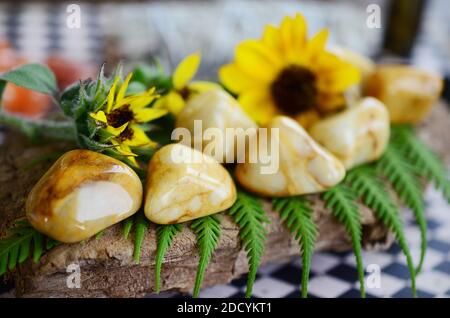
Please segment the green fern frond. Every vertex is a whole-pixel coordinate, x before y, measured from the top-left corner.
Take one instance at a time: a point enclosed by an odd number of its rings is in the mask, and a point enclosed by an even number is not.
[[[356,260],[359,281],[360,283],[360,291],[361,297],[365,298],[364,269],[361,252],[362,249],[361,244],[362,237],[361,222],[361,218],[358,207],[355,203],[356,199],[354,193],[345,184],[340,184],[323,193],[321,197],[325,201],[326,207],[330,209],[335,217],[345,226],[347,232],[350,236]]]
[[[270,223],[259,199],[241,190],[238,190],[236,201],[233,206],[229,209],[229,213],[240,228],[239,233],[243,247],[247,253],[247,255],[249,266],[249,271],[247,281],[246,298],[251,297],[253,287],[259,265],[260,265],[265,245],[267,232],[263,225]]]
[[[43,254],[44,250],[49,250],[59,243],[49,244],[49,242],[57,242],[47,238],[36,230],[25,220],[22,220],[15,222],[14,226],[8,232],[6,237],[0,239],[0,277],[9,270],[14,270],[18,264],[22,263],[31,256],[34,262],[38,262]],[[47,239],[46,246],[43,245]]]
[[[123,221],[123,226],[122,231],[124,239],[126,239],[128,238],[134,223],[134,216],[131,216]]]
[[[206,268],[211,258],[211,257],[219,242],[220,234],[221,232],[220,221],[218,217],[214,215],[203,217],[192,221],[191,228],[196,235],[197,239],[197,244],[200,258],[199,261],[195,283],[193,294],[193,297],[198,297]]]
[[[155,261],[155,292],[158,293],[160,292],[160,280],[161,268],[164,256],[171,245],[173,240],[177,233],[181,232],[183,228],[181,224],[172,224],[168,225],[159,225],[156,230],[157,238],[157,247]]]
[[[136,263],[140,263],[140,261],[142,250],[142,245],[145,235],[145,233],[148,227],[148,222],[143,213],[142,212],[138,212],[135,217],[134,224],[135,222],[135,232],[134,251],[133,256]]]
[[[299,196],[293,197],[279,198],[273,199],[273,207],[280,215],[281,219],[291,234],[293,234],[299,241],[302,260],[302,278],[301,295],[304,299],[307,297],[309,276],[312,256],[314,251],[314,247],[317,235],[317,230],[314,222],[312,218],[312,210],[309,202],[306,198]]]
[[[392,129],[392,141],[396,147],[402,151],[409,160],[413,166],[417,168],[417,172],[422,176],[434,183],[435,187],[441,191],[448,202],[450,203],[450,180],[448,179],[447,170],[437,156],[422,142],[416,137],[412,128],[408,126],[394,126]]]
[[[398,209],[391,199],[388,192],[383,187],[383,183],[378,179],[374,168],[370,166],[363,166],[352,170],[347,175],[346,180],[351,188],[362,200],[364,204],[372,209],[379,220],[393,232],[399,245],[406,257],[407,263],[411,278],[411,286],[414,298],[416,296],[415,277],[415,270],[411,255],[405,236],[402,221]]]
[[[419,181],[415,173],[416,169],[408,163],[402,154],[393,144],[389,145],[382,158],[376,164],[377,168],[381,173],[392,185],[398,196],[406,206],[410,208],[414,214],[421,232],[421,250],[419,263],[416,269],[416,273],[419,273],[423,264],[427,247],[427,224],[425,216],[423,197]]]

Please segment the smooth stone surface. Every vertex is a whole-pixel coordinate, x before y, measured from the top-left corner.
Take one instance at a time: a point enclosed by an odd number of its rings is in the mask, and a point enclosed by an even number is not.
[[[290,196],[322,192],[339,183],[345,177],[345,168],[339,160],[313,140],[303,128],[294,120],[285,116],[276,116],[267,126],[269,136],[276,136],[274,129],[278,129],[279,136],[262,140],[257,150],[252,150],[259,152],[262,148],[271,149],[273,143],[278,143],[279,157],[279,166],[275,173],[269,174],[263,174],[261,168],[266,165],[259,161],[255,163],[245,162],[236,166],[236,176],[240,184],[248,190],[261,195],[271,197]],[[274,155],[271,151],[267,150],[269,154]]]
[[[354,107],[320,121],[313,126],[310,131],[311,136],[343,162],[344,166],[348,169],[358,165],[376,160],[382,155],[386,148],[389,140],[390,131],[389,114],[384,105],[378,100],[371,97],[361,99],[358,104]]]
[[[392,123],[403,123],[416,124],[422,121],[428,114],[430,109],[440,96],[443,88],[443,82],[441,77],[419,69],[410,66],[398,65],[380,65],[368,81],[365,93],[370,96],[376,97],[384,103],[389,110],[390,118]]]
[[[87,239],[102,230],[134,214],[139,208],[142,201],[143,189],[141,181],[134,171],[127,165],[111,157],[88,150],[72,150],[60,157],[34,187],[28,196],[26,206],[27,217],[32,225],[39,231],[56,240],[66,243],[78,242]]]
[[[180,144],[172,144],[161,147],[154,155],[149,163],[144,212],[147,218],[152,221],[159,224],[167,224],[180,223],[223,211],[232,206],[236,199],[236,189],[232,179],[227,170],[213,158],[191,148]]]
[[[193,147],[199,150],[194,143],[196,141],[201,145],[204,153],[213,157],[218,161],[222,163],[227,162],[226,158],[231,159],[229,163],[235,162],[237,152],[236,151],[237,140],[233,134],[229,139],[226,133],[226,128],[240,128],[244,130],[250,128],[254,129],[251,134],[256,135],[257,124],[251,118],[247,116],[238,103],[233,97],[223,90],[219,89],[212,89],[197,96],[188,102],[182,111],[177,115],[176,127],[183,127],[188,129],[192,137],[190,142],[183,141],[184,145]],[[214,128],[222,136],[206,137],[201,133],[210,128]],[[201,120],[203,131],[195,131],[194,120]]]

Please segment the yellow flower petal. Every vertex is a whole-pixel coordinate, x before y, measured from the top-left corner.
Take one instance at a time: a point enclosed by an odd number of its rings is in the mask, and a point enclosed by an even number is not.
[[[357,84],[360,80],[360,73],[358,69],[348,64],[336,69],[319,75],[316,85],[319,90],[320,91],[328,93],[339,93],[343,92],[347,89],[353,85]]]
[[[113,135],[116,136],[120,135],[127,127],[128,126],[128,122],[124,124],[117,128],[115,128],[112,126],[108,125],[106,128],[107,131]]]
[[[97,111],[99,112],[89,114],[90,116],[91,117],[97,121],[104,123],[107,123],[107,118],[104,111]]]
[[[268,122],[277,112],[276,108],[267,92],[261,91],[249,91],[244,93],[239,96],[238,101],[246,113],[253,119],[260,124],[264,124]]]
[[[143,123],[159,118],[166,115],[169,111],[165,109],[155,108],[143,108],[136,110],[134,113],[134,118],[136,122]]]
[[[153,147],[157,145],[156,143],[149,138],[146,134],[144,130],[137,125],[131,125],[130,128],[133,131],[132,138],[124,141],[123,140],[123,144],[130,147],[140,147],[151,146]]]
[[[129,73],[126,78],[124,82],[121,86],[117,95],[116,99],[116,103],[114,107],[114,108],[118,108],[119,107],[123,104],[121,103],[124,97],[133,73]]]
[[[118,76],[116,76],[108,94],[107,99],[107,103],[106,112],[109,113],[112,109],[113,103],[114,105],[115,96],[115,92],[117,84],[120,79],[120,77]]]
[[[280,59],[275,52],[260,42],[253,40],[248,40],[240,43],[237,48],[235,56],[237,65],[246,73],[254,77],[258,78],[266,83],[272,81],[278,72],[281,66]]]
[[[180,62],[173,74],[173,82],[174,88],[178,90],[183,88],[194,76],[197,71],[200,64],[201,59],[201,55],[199,53],[195,53],[188,56]]]
[[[200,93],[213,89],[221,89],[221,86],[216,83],[207,81],[194,81],[188,84],[189,91],[190,90],[195,93]]]
[[[296,53],[296,54],[300,54],[303,52],[301,51],[307,39],[307,26],[306,22],[304,18],[301,14],[297,13],[294,19],[291,27],[292,29],[291,33],[292,37],[292,42],[293,48]]]
[[[322,30],[315,34],[309,41],[307,45],[307,49],[312,57],[324,50],[325,48],[329,33],[328,29],[322,29]]]
[[[129,147],[122,142],[119,142],[115,140],[112,140],[112,144],[114,145],[116,150],[123,155],[132,157],[137,156],[137,155],[133,153]]]
[[[171,113],[175,115],[176,115],[184,108],[185,102],[181,95],[174,91],[172,91],[155,102],[154,108],[158,108],[158,109],[162,108],[166,109]]]
[[[224,85],[226,87],[231,91],[238,94],[244,91],[257,87],[266,87],[266,84],[257,78],[252,77],[248,75],[244,72],[235,64],[228,64],[223,66],[219,70],[219,77],[221,81]]]

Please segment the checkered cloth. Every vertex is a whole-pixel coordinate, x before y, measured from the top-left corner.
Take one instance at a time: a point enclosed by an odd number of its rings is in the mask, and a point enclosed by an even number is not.
[[[81,61],[98,62],[102,60],[101,52],[103,45],[102,33],[97,17],[99,10],[95,5],[83,4],[82,29],[70,29],[65,26],[64,14],[67,4],[55,4],[47,5],[29,3],[25,5],[11,5],[0,3],[0,35],[9,38],[16,48],[32,60],[41,60],[50,54],[55,53]],[[436,191],[429,189],[427,192],[428,250],[423,270],[417,278],[417,289],[420,297],[450,297],[450,207]],[[358,278],[353,253],[316,253],[313,258],[309,286],[309,297],[359,297]],[[410,297],[409,274],[404,257],[398,246],[395,245],[386,252],[363,252],[364,265],[375,264],[381,268],[380,288],[367,288],[368,297]],[[260,267],[254,287],[254,297],[298,297],[301,273],[301,262],[298,258],[288,263],[270,264]],[[226,284],[203,289],[200,297],[244,297],[246,282],[245,276]],[[406,212],[405,230],[416,264],[420,253],[420,235],[418,227],[414,223],[411,213]],[[1,285],[0,294],[11,289],[12,285]],[[181,295],[170,293],[163,293],[158,297],[178,297]],[[2,139],[0,130],[0,144]]]

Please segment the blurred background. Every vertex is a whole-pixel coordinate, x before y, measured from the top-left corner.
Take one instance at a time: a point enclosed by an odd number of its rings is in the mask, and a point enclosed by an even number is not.
[[[234,46],[243,39],[259,37],[266,23],[279,23],[284,15],[302,12],[308,20],[310,35],[327,26],[332,30],[330,42],[340,44],[377,59],[394,59],[409,62],[446,75],[450,73],[450,24],[448,20],[449,9],[447,0],[327,0],[303,1],[281,0],[204,0],[170,1],[91,1],[87,2],[37,1],[0,1],[0,37],[7,41],[27,59],[33,61],[44,61],[50,57],[62,57],[97,68],[105,60],[110,67],[120,59],[130,62],[157,58],[169,70],[188,54],[200,50],[204,57],[199,75],[214,79],[218,65],[231,60]],[[71,16],[77,9],[70,4],[77,5],[80,15],[80,25],[69,26]],[[380,11],[379,25],[370,23],[375,4]]]
[[[327,26],[331,31],[330,43],[345,46],[379,61],[391,61],[413,64],[441,74],[446,78],[445,98],[449,99],[448,80],[450,76],[450,8],[448,0],[318,0],[314,1],[272,0],[175,0],[171,1],[71,1],[0,1],[0,72],[26,62],[42,62],[50,66],[56,74],[61,88],[79,79],[95,76],[103,61],[110,68],[122,59],[128,65],[142,61],[158,60],[168,72],[185,56],[196,51],[202,52],[202,63],[198,78],[216,79],[218,66],[232,59],[235,44],[244,39],[260,37],[265,23],[278,24],[284,16],[300,12],[307,18],[310,35]],[[429,192],[428,199],[430,239],[425,271],[418,278],[419,297],[450,297],[450,230],[449,208],[435,192]],[[313,260],[309,294],[314,297],[358,297],[357,276],[352,253],[316,253]],[[364,262],[381,264],[383,273],[383,289],[367,292],[372,297],[409,297],[408,272],[399,248],[394,245],[389,251],[364,253]],[[255,287],[255,297],[298,297],[299,271],[299,259],[287,264],[270,264],[260,269]],[[245,289],[245,277],[229,284],[205,289],[201,296],[218,297],[240,297]],[[39,105],[39,102],[28,102],[40,97],[12,92],[9,109],[20,108],[24,105]],[[406,229],[409,241],[418,248],[412,250],[415,257],[419,255],[418,230],[409,217]],[[28,115],[39,116],[42,109],[25,109]],[[79,12],[80,24],[74,18]],[[3,103],[7,103],[6,91]]]

